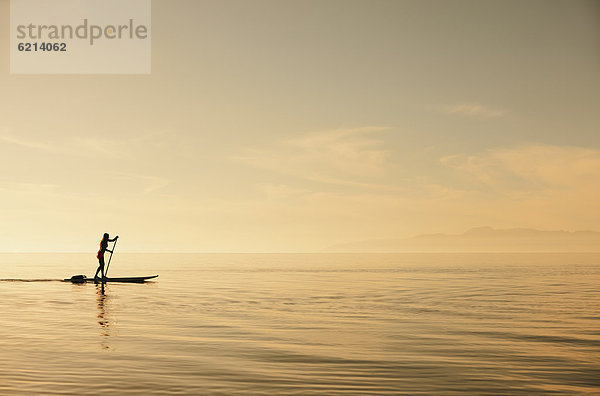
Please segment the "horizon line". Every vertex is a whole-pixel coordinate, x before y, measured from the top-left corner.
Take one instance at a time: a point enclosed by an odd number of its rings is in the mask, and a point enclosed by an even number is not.
[[[463,254],[470,253],[474,254],[489,253],[498,254],[502,253],[513,254],[519,253],[532,254],[546,253],[551,254],[582,253],[596,253],[600,254],[600,250],[589,251],[587,250],[549,250],[545,251],[535,250],[454,250],[451,251],[411,250],[409,251],[290,251],[268,252],[227,252],[223,251],[207,252],[171,252],[167,251],[153,252],[144,251],[144,252],[133,251],[119,252],[119,254],[455,254]],[[92,254],[88,251],[17,251],[0,251],[0,254]]]

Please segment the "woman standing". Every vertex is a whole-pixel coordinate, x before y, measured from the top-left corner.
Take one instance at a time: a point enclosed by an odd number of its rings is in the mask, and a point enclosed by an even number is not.
[[[117,240],[118,236],[112,239],[109,239],[109,233],[104,233],[103,237],[100,242],[100,248],[97,254],[97,257],[99,261],[99,266],[94,276],[94,279],[97,279],[98,274],[100,271],[104,279],[104,264],[105,266],[104,257],[104,253],[107,251],[111,253],[113,252],[108,249],[108,242],[113,242]]]

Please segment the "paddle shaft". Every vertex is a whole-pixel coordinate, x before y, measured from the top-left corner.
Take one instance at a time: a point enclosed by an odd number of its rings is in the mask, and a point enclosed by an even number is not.
[[[113,246],[106,269],[104,272],[104,276],[102,277],[107,277],[108,271],[113,254],[116,247],[116,242],[117,244],[118,239],[116,239]]]

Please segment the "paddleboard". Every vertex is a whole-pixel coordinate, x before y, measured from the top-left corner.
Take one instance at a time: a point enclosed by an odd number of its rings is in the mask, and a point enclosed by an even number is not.
[[[154,276],[136,277],[120,277],[116,278],[110,277],[104,279],[104,282],[109,282],[132,283],[143,283],[148,280],[153,279],[158,277],[158,275],[152,275]],[[77,275],[63,281],[77,283],[96,282],[101,283],[100,278],[96,279],[92,278],[88,278],[84,275]]]

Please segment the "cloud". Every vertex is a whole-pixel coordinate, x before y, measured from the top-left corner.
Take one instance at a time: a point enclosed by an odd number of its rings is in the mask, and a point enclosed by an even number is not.
[[[5,142],[11,144],[34,149],[48,151],[55,151],[56,147],[53,146],[41,141],[32,140],[26,139],[19,137],[14,136],[14,135],[9,133],[4,130],[0,136],[0,141]]]
[[[375,135],[391,128],[371,126],[366,127],[347,129],[340,129],[309,134],[292,139],[282,140],[268,147],[250,149],[231,159],[262,169],[319,183],[377,187],[370,179],[384,174],[389,152],[382,148],[384,142]]]
[[[165,146],[173,141],[173,132],[164,130],[132,131],[126,135],[119,136],[118,138],[99,135],[84,135],[72,137],[67,140],[57,141],[53,144],[49,143],[50,139],[32,139],[19,136],[5,127],[0,132],[0,142],[16,145],[27,148],[77,157],[88,157],[118,159],[129,159],[135,156],[139,158],[147,156],[147,152],[151,150],[163,152]]]
[[[576,188],[593,185],[600,186],[600,150],[577,147],[571,147],[539,145],[534,145],[517,149],[510,149],[498,150],[493,154],[501,164],[510,172],[526,180],[544,185],[553,188]]]
[[[163,130],[135,131],[118,137],[96,136],[84,136],[78,137],[69,142],[68,147],[70,154],[87,156],[91,155],[110,158],[127,159],[134,156],[141,157],[149,150],[164,150],[164,146],[169,142],[173,135],[172,132]]]
[[[123,151],[123,144],[105,139],[92,137],[77,137],[71,142],[72,148],[69,153],[75,155],[80,155],[97,157],[120,158],[127,158],[130,153]]]
[[[171,183],[168,179],[160,177],[152,176],[141,176],[143,180],[145,180],[147,184],[146,185],[144,189],[144,193],[149,193],[163,188],[169,185]]]
[[[5,142],[10,144],[32,149],[72,156],[81,156],[88,157],[93,156],[124,157],[125,155],[119,153],[115,148],[117,145],[113,142],[103,139],[88,137],[75,137],[59,144],[51,144],[46,140],[36,139],[38,140],[29,139],[19,136],[18,138],[14,133],[10,133],[4,130],[0,137],[0,142]]]
[[[497,226],[520,227],[549,228],[595,229],[600,219],[600,150],[581,147],[538,144],[529,144],[510,148],[499,148],[468,155],[461,154],[444,157],[440,159],[441,164],[449,170],[448,184],[461,185],[469,190],[453,210],[473,219],[472,224],[493,224]]]
[[[500,148],[472,155],[454,155],[441,158],[440,162],[444,165],[472,176],[482,183],[500,189],[505,189],[512,184],[513,188],[520,186],[528,190],[537,189],[588,189],[593,186],[600,186],[600,150],[570,146],[559,146],[535,144],[514,148]]]
[[[443,107],[442,111],[446,114],[453,115],[458,115],[470,117],[487,118],[494,118],[503,116],[507,113],[504,110],[491,108],[480,104],[474,103],[464,103],[456,105]]]
[[[40,196],[40,195],[55,194],[58,190],[58,184],[42,183],[35,183],[13,182],[4,182],[0,184],[0,190],[7,192],[13,192],[29,194]]]
[[[144,193],[149,193],[163,188],[171,184],[170,180],[163,177],[156,176],[150,175],[143,175],[131,173],[121,172],[111,172],[111,174],[122,180],[127,181],[131,185],[141,184],[143,186],[141,188]]]
[[[302,196],[303,194],[307,193],[307,190],[299,188],[295,188],[285,184],[260,184],[256,186],[266,194],[268,201],[274,201],[285,200],[290,198]]]

